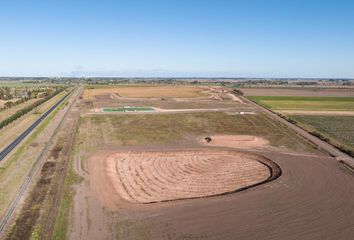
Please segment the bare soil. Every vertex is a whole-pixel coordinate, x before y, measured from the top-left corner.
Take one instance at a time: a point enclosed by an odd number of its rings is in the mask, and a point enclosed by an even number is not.
[[[259,162],[260,156],[242,153],[228,151],[207,151],[152,152],[125,152],[112,154],[105,159],[101,159],[100,155],[93,157],[89,162],[89,167],[90,181],[95,189],[106,189],[110,194],[113,190],[126,200],[137,203],[149,203],[210,196],[223,194],[237,190],[264,181],[272,174],[267,166]],[[95,172],[104,170],[104,178],[96,177]],[[114,186],[110,189],[106,186]],[[102,202],[108,202],[104,198]],[[102,193],[97,196],[104,196]],[[112,198],[110,195],[106,197]]]
[[[203,137],[200,141],[202,144],[212,146],[226,147],[237,148],[258,148],[266,146],[270,145],[269,144],[269,142],[265,139],[261,137],[249,135],[212,135],[214,136],[210,136],[211,140],[210,142],[207,142]]]
[[[84,99],[93,99],[97,96],[102,96],[106,95],[113,99],[121,98],[119,97],[136,98],[162,98],[166,97],[171,98],[171,97],[180,98],[191,98],[206,97],[208,94],[203,93],[204,87],[186,86],[163,85],[157,86],[150,85],[142,86],[136,85],[132,86],[126,85],[117,86],[108,88],[97,88],[91,89],[89,88],[85,89],[83,96]]]
[[[276,180],[238,193],[213,197],[176,201],[163,202],[151,204],[142,204],[134,203],[125,199],[117,192],[107,174],[107,167],[103,163],[115,152],[103,150],[90,159],[89,175],[87,182],[77,187],[74,205],[70,239],[171,239],[236,239],[268,239],[350,239],[354,232],[352,227],[354,202],[354,174],[345,169],[332,158],[321,156],[293,155],[271,152],[258,152],[258,154],[275,161],[282,169],[282,176]]]

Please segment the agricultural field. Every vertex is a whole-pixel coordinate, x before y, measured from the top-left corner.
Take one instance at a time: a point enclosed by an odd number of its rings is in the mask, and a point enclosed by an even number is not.
[[[313,116],[293,115],[289,116],[298,122],[303,126],[311,131],[316,131],[322,134],[326,137],[330,139],[335,143],[351,148],[354,152],[354,116]]]
[[[354,88],[329,88],[321,87],[323,88],[315,87],[310,87],[294,88],[296,87],[288,88],[284,87],[282,88],[270,87],[258,88],[239,88],[244,94],[246,96],[291,96],[314,97],[354,97]]]
[[[207,97],[208,95],[204,93],[205,89],[201,87],[187,86],[178,86],[162,85],[158,86],[150,85],[137,85],[133,86],[127,85],[117,85],[104,88],[98,87],[86,86],[84,95],[84,99],[91,99],[97,95],[112,95],[112,97],[118,97],[141,98],[149,98],[153,97],[158,98],[162,98],[166,97],[171,98],[188,98]]]
[[[159,229],[159,221],[168,224],[179,224],[185,221],[182,213],[169,213],[168,206],[184,207],[186,202],[201,210],[198,205],[199,201],[214,202],[218,207],[218,196],[229,195],[273,181],[281,175],[280,167],[272,161],[273,157],[290,152],[295,156],[325,156],[318,150],[282,125],[278,124],[252,106],[236,96],[230,96],[231,89],[209,87],[202,90],[208,95],[190,98],[169,99],[177,93],[169,93],[168,100],[162,100],[159,92],[139,98],[133,95],[126,97],[106,91],[120,88],[95,88],[96,92],[86,88],[80,103],[81,114],[73,151],[70,175],[66,180],[63,201],[61,205],[53,237],[59,239],[66,237],[72,239],[109,237],[113,230],[115,239],[166,239],[164,235],[177,234],[173,239],[187,239],[192,233],[198,240],[204,233],[197,233],[185,226],[178,226],[178,234],[172,229]],[[201,212],[198,218],[207,224],[212,223],[203,217],[207,212]],[[147,217],[156,214],[155,210],[161,213],[166,219]],[[152,110],[146,106],[162,107],[154,111],[145,112],[140,110]],[[98,107],[103,111],[97,112],[91,111]],[[269,153],[268,157],[264,157],[264,153]],[[202,113],[195,106],[204,110]],[[240,113],[247,110],[249,114]],[[80,182],[72,179],[82,179]],[[149,92],[149,87],[144,88]]]
[[[248,98],[263,106],[272,110],[292,110],[315,111],[354,111],[354,97],[310,97],[288,96],[249,96]]]
[[[122,108],[127,106],[142,107],[146,107],[146,106],[163,109],[199,109],[222,108],[235,108],[246,111],[252,108],[248,105],[242,103],[239,98],[231,94],[232,89],[222,88],[224,87],[202,86],[197,87],[185,85],[179,85],[172,91],[174,85],[167,85],[164,87],[152,85],[153,86],[137,85],[136,89],[131,85],[115,85],[105,87],[97,86],[91,89],[88,88],[93,86],[86,87],[83,96],[83,100],[85,104],[85,108],[90,109],[117,108]],[[122,90],[129,89],[129,91],[134,91],[148,93],[150,97],[141,97],[143,94],[138,97],[126,97],[120,96],[118,92]],[[188,93],[189,90],[195,93],[196,89],[199,93],[197,95]],[[167,97],[161,97],[161,94],[167,94]]]
[[[297,136],[286,131],[285,127],[274,125],[265,115],[231,115],[221,112],[209,112],[211,113],[157,114],[117,115],[88,115],[81,118],[80,125],[79,136],[85,140],[83,144],[91,147],[87,148],[88,152],[92,146],[107,146],[120,146],[124,147],[129,146],[144,146],[154,144],[190,144],[198,145],[197,138],[209,135],[227,134],[236,135],[253,135],[262,137],[267,139],[271,145],[277,147],[290,148],[294,150],[304,150],[310,148],[300,140]]]

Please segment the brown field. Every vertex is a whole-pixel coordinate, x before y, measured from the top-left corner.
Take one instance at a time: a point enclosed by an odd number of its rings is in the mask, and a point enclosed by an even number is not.
[[[205,139],[202,139],[201,142],[206,145],[213,146],[227,147],[236,148],[255,148],[267,146],[269,143],[267,140],[261,137],[246,135],[213,135],[210,142],[205,141]]]
[[[84,96],[84,103],[87,110],[97,109],[109,107],[122,107],[127,106],[144,107],[149,106],[164,109],[199,109],[222,108],[236,108],[242,111],[251,111],[252,107],[244,103],[234,95],[230,94],[231,90],[223,87],[205,87],[183,86],[175,86],[169,85],[164,87],[165,91],[160,87],[152,86],[148,87],[139,85],[135,86],[126,86],[122,85],[120,88],[116,87],[104,88],[106,87],[98,87],[91,89],[86,89]],[[120,89],[127,89],[130,91],[143,91],[149,94],[148,97],[125,97],[119,95],[116,91],[120,91]],[[161,97],[161,94],[166,95],[165,97]],[[154,91],[150,91],[151,88]],[[142,96],[144,95],[139,93]]]
[[[346,88],[341,89],[341,88],[332,89],[328,88],[242,88],[241,90],[245,95],[246,96],[299,96],[322,97],[354,97],[354,88]]]
[[[93,184],[97,184],[98,188],[102,188],[102,180],[110,182],[117,193],[123,198],[131,202],[142,203],[147,203],[168,201],[182,199],[203,197],[233,192],[238,189],[253,185],[266,180],[271,174],[267,166],[258,161],[261,157],[243,153],[220,151],[203,151],[159,152],[146,152],[116,153],[111,155],[101,163],[97,155],[89,168],[95,169],[93,176],[102,176],[94,173],[100,168],[96,164],[104,165],[106,178],[102,179],[98,178],[92,179]]]
[[[89,89],[91,88],[86,88],[83,95],[84,99],[92,99],[96,97],[94,96],[107,95],[112,96],[112,98],[120,97],[137,98],[193,98],[206,97],[209,95],[204,92],[207,89],[202,87],[184,86],[139,86],[141,85],[133,86],[125,86],[123,85],[118,87],[102,88],[97,88]]]

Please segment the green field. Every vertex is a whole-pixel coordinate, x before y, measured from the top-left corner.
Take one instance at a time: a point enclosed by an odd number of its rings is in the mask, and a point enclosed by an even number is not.
[[[154,109],[150,107],[119,107],[117,108],[103,108],[102,111],[105,112],[127,112],[144,111],[153,111]]]
[[[354,97],[310,97],[288,96],[251,96],[247,98],[267,108],[274,110],[305,110],[314,111],[318,110],[333,111],[354,111]]]
[[[316,131],[333,140],[354,150],[354,116],[310,116],[298,115],[294,115],[290,117],[297,121],[311,131],[315,130]]]

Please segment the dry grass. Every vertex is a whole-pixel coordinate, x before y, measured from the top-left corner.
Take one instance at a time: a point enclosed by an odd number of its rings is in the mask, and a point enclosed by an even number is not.
[[[91,115],[82,117],[80,125],[79,136],[82,146],[88,150],[97,149],[97,147],[114,146],[124,146],[164,144],[176,144],[180,143],[189,144],[199,144],[197,138],[202,136],[221,135],[252,135],[262,137],[269,141],[270,146],[280,147],[283,146],[295,150],[305,151],[310,150],[308,145],[303,142],[300,138],[290,132],[285,128],[276,124],[263,115],[240,115],[234,116],[219,112],[212,112],[208,113],[163,114],[114,115]]]
[[[86,88],[83,95],[84,99],[94,99],[98,95],[106,95],[117,94],[122,97],[143,98],[150,98],[154,97],[161,98],[166,98],[170,97],[177,98],[192,98],[205,97],[209,96],[205,93],[204,94],[205,88],[200,87],[188,86],[154,86],[156,85],[150,86],[144,86],[140,85],[132,86],[131,85],[127,86],[121,85],[123,86],[119,86],[107,88]]]

